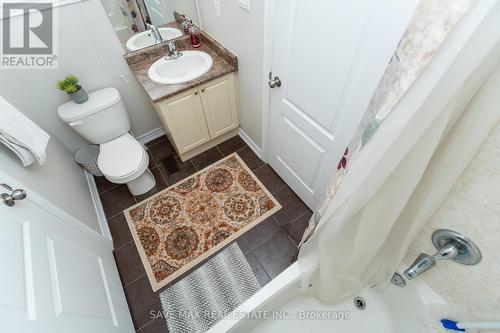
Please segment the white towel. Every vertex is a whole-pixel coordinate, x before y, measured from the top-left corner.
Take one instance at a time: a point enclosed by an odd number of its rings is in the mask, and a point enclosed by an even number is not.
[[[39,164],[43,164],[46,160],[46,149],[50,136],[21,112],[2,97],[0,95],[0,141],[15,153],[21,160],[25,167],[31,164],[36,160]]]

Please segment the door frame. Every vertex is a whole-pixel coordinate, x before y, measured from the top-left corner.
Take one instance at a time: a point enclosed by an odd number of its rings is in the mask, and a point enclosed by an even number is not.
[[[268,163],[268,151],[270,112],[270,89],[267,83],[268,79],[268,75],[271,69],[272,65],[273,28],[274,22],[273,7],[272,0],[264,0],[264,18],[263,41],[262,91],[262,115],[261,124],[262,128],[261,139],[261,159],[266,163]]]

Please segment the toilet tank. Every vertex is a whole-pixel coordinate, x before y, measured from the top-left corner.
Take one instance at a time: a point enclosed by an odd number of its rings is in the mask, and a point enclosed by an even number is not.
[[[85,102],[81,104],[77,104],[72,101],[66,103],[60,106],[57,111],[60,119],[68,124],[75,131],[90,142],[96,144],[100,144],[109,141],[122,135],[130,131],[131,127],[130,120],[123,103],[119,91],[115,88],[111,87],[102,89],[89,93],[89,99]]]

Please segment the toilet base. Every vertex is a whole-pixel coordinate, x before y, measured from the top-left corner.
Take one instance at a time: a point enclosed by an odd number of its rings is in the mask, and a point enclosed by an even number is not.
[[[136,179],[128,183],[127,182],[127,186],[132,195],[137,196],[145,193],[152,189],[155,186],[156,182],[154,176],[148,167],[145,172]]]

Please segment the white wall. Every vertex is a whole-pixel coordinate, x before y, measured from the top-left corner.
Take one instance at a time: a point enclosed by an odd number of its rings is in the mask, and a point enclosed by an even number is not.
[[[83,170],[73,160],[73,153],[56,138],[52,136],[49,142],[47,150],[47,159],[46,163],[42,165],[34,164],[28,167],[24,168],[17,156],[5,147],[4,145],[0,144],[0,158],[1,172],[18,181],[23,185],[46,199],[86,225],[100,233],[101,232],[95,209],[90,195],[90,191]],[[0,182],[6,182],[3,178]]]
[[[182,14],[186,15],[187,18],[193,21],[194,24],[199,25],[195,4],[194,0],[162,0],[163,6],[165,8],[167,20],[166,24],[167,23],[175,20],[173,14],[174,10]]]
[[[258,0],[250,1],[251,12],[240,8],[237,0],[220,0],[222,19],[215,15],[214,0],[199,0],[201,18],[203,29],[232,51],[238,56],[239,70],[237,74],[239,98],[240,99],[241,127],[246,133],[259,147],[261,146],[262,94],[263,43],[264,33],[264,0]]]
[[[61,78],[70,73],[77,75],[80,79],[80,83],[89,91],[109,86],[115,86],[121,93],[130,114],[134,133],[140,135],[159,127],[159,123],[152,107],[144,91],[130,71],[122,55],[123,51],[120,43],[114,32],[103,7],[99,0],[85,0],[79,3],[58,7],[54,10],[58,20],[59,29],[57,29],[59,41],[58,55],[59,61],[59,70],[2,70],[0,77],[0,94],[25,113],[34,121],[56,136],[69,148],[74,151],[83,144],[84,140],[58,119],[56,112],[57,106],[69,100],[65,93],[55,89],[56,80]],[[90,21],[84,19],[78,5],[90,17]],[[124,82],[120,77],[122,73],[129,82]],[[92,37],[92,28],[99,35]]]
[[[112,25],[116,29],[120,29],[128,26],[129,22],[128,21],[127,16],[123,15],[119,0],[102,0],[103,7],[104,7],[107,14]]]

